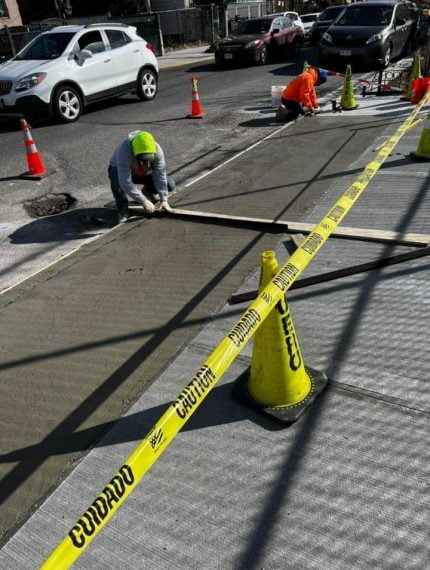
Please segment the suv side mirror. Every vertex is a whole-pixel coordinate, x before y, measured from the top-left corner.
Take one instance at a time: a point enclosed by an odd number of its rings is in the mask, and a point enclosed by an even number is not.
[[[401,26],[405,24],[406,23],[406,19],[400,17],[396,19],[396,26]]]
[[[280,29],[276,28],[272,30],[271,35],[273,35],[279,33],[280,33]]]

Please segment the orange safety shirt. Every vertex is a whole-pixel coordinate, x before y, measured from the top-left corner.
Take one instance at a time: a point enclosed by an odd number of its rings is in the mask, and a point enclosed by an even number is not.
[[[293,100],[304,105],[310,109],[314,109],[318,107],[317,98],[315,88],[315,84],[318,78],[318,72],[315,68],[310,68],[291,81],[281,92],[281,97],[285,99]]]

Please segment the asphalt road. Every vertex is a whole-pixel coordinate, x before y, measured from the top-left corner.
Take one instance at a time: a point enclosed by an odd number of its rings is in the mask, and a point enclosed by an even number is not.
[[[387,121],[364,117],[318,117],[303,120],[278,132],[250,154],[246,153],[197,182],[189,183],[278,129],[270,104],[270,85],[283,84],[288,76],[297,74],[308,56],[305,51],[295,62],[220,72],[210,65],[162,73],[160,96],[151,103],[142,104],[130,99],[91,110],[77,124],[34,128],[33,135],[48,166],[56,172],[39,183],[11,179],[23,170],[21,133],[7,128],[2,131],[1,223],[4,252],[1,269],[3,290],[83,244],[79,250],[4,293],[0,299],[3,325],[1,329],[0,412],[4,445],[1,460],[1,533],[4,537],[17,526],[106,429],[157,378],[171,360],[201,328],[258,264],[261,251],[275,247],[280,237],[251,227],[217,226],[164,218],[141,219],[110,230],[113,212],[103,207],[111,200],[106,177],[106,165],[114,145],[130,131],[141,127],[152,131],[165,150],[170,171],[181,185],[173,206],[263,218],[302,219],[345,169],[387,127]],[[75,208],[67,213],[43,220],[28,220],[22,202],[49,192],[68,192],[78,200]],[[190,73],[198,74],[200,98],[207,116],[201,121],[185,119],[190,104]],[[106,225],[96,228],[90,222],[92,214],[105,215]],[[321,94],[337,89],[340,81],[332,77]]]

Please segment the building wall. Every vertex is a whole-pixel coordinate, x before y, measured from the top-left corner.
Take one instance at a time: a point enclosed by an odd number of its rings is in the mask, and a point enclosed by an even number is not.
[[[22,25],[22,22],[17,2],[16,0],[0,0],[0,28],[3,28],[5,26],[18,26]]]

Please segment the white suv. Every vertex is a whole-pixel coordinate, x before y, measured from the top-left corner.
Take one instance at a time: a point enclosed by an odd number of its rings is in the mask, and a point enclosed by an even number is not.
[[[301,19],[301,18],[297,12],[289,11],[285,11],[287,12],[280,12],[273,15],[282,15],[282,16],[287,18],[292,21],[293,25],[299,28],[304,32],[304,25]]]
[[[57,120],[63,122],[73,122],[79,118],[84,107],[91,102],[133,92],[142,100],[150,100],[155,97],[158,87],[158,64],[151,45],[136,33],[136,28],[123,24],[92,24],[85,26],[64,26],[56,27],[36,37],[13,58],[0,66],[0,112],[20,112],[25,114],[38,115],[42,112],[46,112]]]

